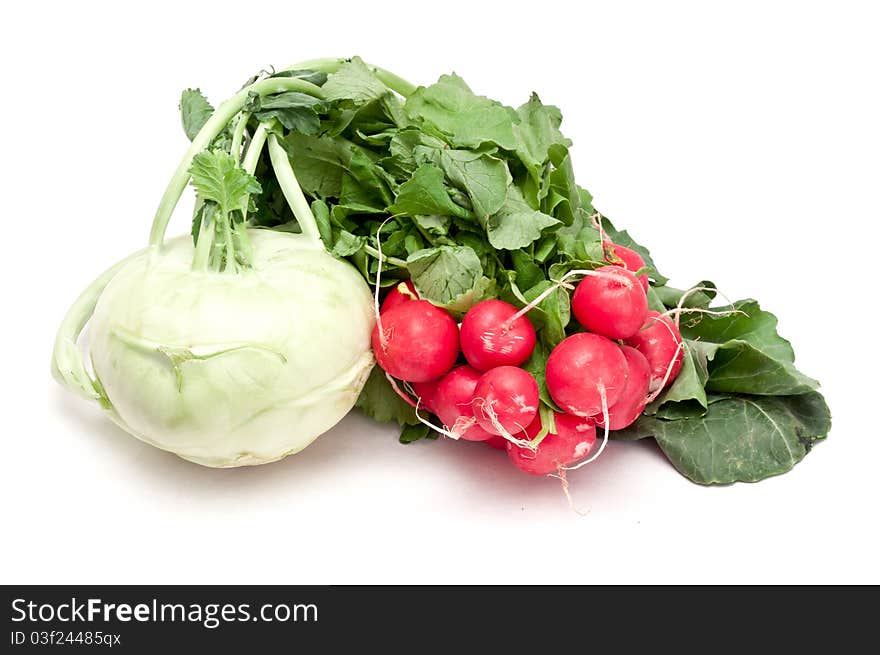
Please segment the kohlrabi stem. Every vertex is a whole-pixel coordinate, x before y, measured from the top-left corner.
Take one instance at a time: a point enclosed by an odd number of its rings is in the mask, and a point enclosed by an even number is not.
[[[268,136],[267,127],[266,123],[260,123],[252,138],[249,146],[242,162],[243,169],[249,174],[253,175],[257,165],[259,158]]]
[[[275,134],[270,134],[268,138],[268,145],[271,163],[277,180],[285,198],[301,228],[303,234],[307,236],[317,244],[322,245],[320,235],[315,218],[296,178],[286,150],[280,145]]]
[[[207,270],[212,247],[214,226],[211,224],[209,212],[205,211],[202,215],[196,247],[191,267],[195,271],[203,271]]]
[[[241,150],[243,138],[247,123],[250,117],[250,113],[242,111],[238,116],[232,137],[230,149],[230,153],[235,159],[238,164],[241,157]]]
[[[417,86],[387,70],[365,62],[366,66],[390,89],[403,97],[407,97],[415,91]],[[281,69],[282,71],[297,70],[312,70],[330,74],[338,71],[341,66],[349,60],[345,58],[322,58],[303,62]]]
[[[249,174],[253,176],[268,135],[268,128],[266,123],[260,123],[251,139],[250,143],[242,161],[242,168]],[[241,209],[243,215],[247,217],[247,210],[250,198],[249,194],[243,198]]]
[[[269,78],[257,82],[243,89],[229,99],[220,104],[193,140],[183,159],[178,166],[162,197],[153,222],[150,237],[150,246],[160,246],[173,211],[190,178],[189,170],[195,155],[206,149],[229,122],[243,107],[250,93],[256,93],[260,96],[288,91],[299,91],[320,98],[325,97],[320,87],[298,78]]]
[[[51,367],[54,377],[67,388],[89,399],[98,401],[108,410],[109,404],[99,383],[91,377],[87,369],[81,352],[77,344],[78,337],[93,313],[98,300],[107,285],[111,281],[118,271],[134,259],[145,254],[142,250],[119,262],[99,276],[88,288],[84,290],[71,307],[60,325],[55,342]]]

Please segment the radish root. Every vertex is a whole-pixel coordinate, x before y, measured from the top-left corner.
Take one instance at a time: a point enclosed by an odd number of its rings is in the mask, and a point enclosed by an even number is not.
[[[381,244],[380,232],[385,225],[392,217],[388,216],[378,227],[376,233],[376,239],[378,255],[378,266],[376,274],[374,294],[374,310],[376,322],[378,327],[379,339],[383,351],[387,349],[388,338],[383,328],[381,319],[379,295],[380,295],[380,283],[384,257]],[[392,382],[392,386],[397,390],[395,383]]]
[[[494,410],[492,402],[487,402],[483,399],[475,399],[472,402],[479,400],[480,404],[478,408],[490,421],[494,429],[506,440],[520,447],[533,451],[537,450],[537,446],[533,444],[531,440],[525,440],[514,437],[499,421],[497,414]]]
[[[385,375],[386,378],[397,395],[411,406],[415,408],[417,407],[417,403],[415,402],[402,390],[399,387],[396,380],[390,374],[386,372]]]
[[[577,508],[574,504],[570,491],[570,485],[564,468],[560,467],[555,475],[554,473],[548,474],[548,477],[556,478],[560,481],[562,489],[570,509],[577,514],[581,516],[585,516],[589,514],[589,510],[584,511]]]
[[[602,441],[599,448],[596,453],[591,456],[587,459],[573,466],[560,467],[560,470],[576,470],[591,463],[600,457],[606,447],[609,437],[609,427],[610,419],[608,410],[607,397],[604,385],[600,383],[599,388],[602,405],[602,414],[604,425],[604,433]]]

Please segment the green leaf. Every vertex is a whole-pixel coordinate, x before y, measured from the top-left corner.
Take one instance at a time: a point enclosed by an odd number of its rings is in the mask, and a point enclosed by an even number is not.
[[[539,303],[536,308],[530,311],[527,315],[548,345],[554,347],[566,337],[566,328],[570,321],[570,300],[567,292],[561,288],[557,288],[556,292],[550,294]],[[553,285],[551,281],[544,281],[525,291],[523,295],[526,301],[531,302]]]
[[[681,369],[675,381],[650,405],[645,410],[645,414],[671,419],[703,415],[708,407],[708,402],[704,388],[708,378],[707,361],[707,352],[703,344],[685,339],[683,356]]]
[[[354,57],[349,61],[343,64],[337,71],[329,76],[323,87],[326,100],[331,101],[347,100],[357,104],[364,104],[378,99],[389,92],[388,88],[381,82],[359,57]]]
[[[406,101],[405,110],[410,119],[435,130],[454,146],[461,148],[476,148],[488,142],[511,151],[515,150],[518,143],[513,131],[515,112],[497,102],[482,96],[475,95],[463,80],[455,74],[441,76],[438,82],[428,87],[419,87]]]
[[[209,200],[217,203],[222,211],[226,215],[239,208],[247,195],[261,193],[261,185],[254,176],[247,173],[237,165],[235,158],[227,152],[216,150],[199,152],[194,158],[190,170],[192,178],[191,182],[203,200]]]
[[[331,251],[333,255],[341,258],[348,257],[361,250],[366,243],[366,237],[360,236],[356,236],[348,232],[343,230],[338,235]]]
[[[489,218],[486,227],[489,243],[497,249],[510,250],[517,250],[528,246],[541,237],[542,231],[547,228],[559,224],[558,220],[546,214],[532,209],[525,201],[517,188],[512,185],[508,190],[504,204],[498,212]]]
[[[414,253],[407,258],[407,267],[420,297],[438,305],[445,305],[456,302],[465,294],[474,288],[483,275],[482,267],[476,253],[468,246],[439,246]]]
[[[654,287],[655,293],[662,304],[667,308],[673,308],[677,306],[681,298],[689,290],[684,290],[678,289],[664,285]],[[696,291],[687,295],[683,306],[689,308],[708,308],[715,296],[715,292],[703,291]],[[715,288],[714,282],[704,280],[697,283],[690,288],[697,288],[701,287],[713,289]],[[658,310],[662,312],[666,310]]]
[[[277,119],[286,129],[308,135],[316,134],[320,128],[320,119],[319,114],[327,111],[327,103],[320,99],[304,93],[293,91],[287,91],[278,94],[263,96],[251,92],[244,108],[253,114],[258,121],[265,122]]]
[[[281,141],[290,156],[292,166],[298,181],[305,192],[318,198],[341,197],[343,176],[347,173],[353,145],[342,137],[312,136],[292,132]]]
[[[631,438],[653,436],[674,466],[689,479],[700,484],[727,484],[739,481],[754,482],[788,471],[808,453],[815,441],[825,438],[831,426],[830,412],[822,396],[816,392],[793,396],[773,397],[741,395],[717,396],[711,399],[707,413],[704,417],[670,421],[644,416],[621,436]]]
[[[402,429],[399,438],[400,443],[405,444],[409,444],[425,438],[432,439],[436,438],[438,434],[430,429],[427,425],[420,422],[414,425],[405,425]]]
[[[592,225],[584,211],[578,211],[573,218],[570,225],[559,228],[556,232],[557,246],[560,253],[571,259],[586,262],[595,262],[604,265],[604,252],[599,233]]]
[[[794,367],[794,354],[789,342],[776,332],[777,318],[771,313],[762,310],[754,299],[735,302],[732,308],[717,308],[712,311],[735,309],[740,313],[718,316],[704,314],[693,317],[683,316],[680,326],[683,337],[693,340],[698,340],[703,344],[716,344],[714,352],[706,351],[709,359],[709,377],[706,387],[709,391],[769,395],[800,395],[816,389],[819,383],[801,373]]]
[[[567,224],[571,223],[581,206],[580,190],[575,181],[571,158],[567,148],[559,144],[554,144],[549,149],[549,156],[554,168],[549,175],[550,194],[548,191],[546,202],[552,206],[552,212],[549,207],[545,207],[545,211],[552,214]]]
[[[182,92],[179,107],[181,114],[181,120],[184,131],[188,139],[192,141],[213,113],[214,109],[199,89],[187,89]]]
[[[415,425],[419,423],[413,408],[397,395],[386,378],[385,373],[376,365],[372,370],[369,377],[356,402],[356,406],[376,421],[384,423],[394,421],[401,425]]]
[[[546,363],[552,349],[540,339],[536,343],[535,348],[527,361],[523,364],[522,368],[533,375],[538,385],[540,400],[555,411],[562,412],[555,403],[550,395],[546,385]]]
[[[322,200],[316,200],[311,203],[311,210],[316,221],[321,238],[325,248],[329,248],[332,243],[332,228],[330,222],[330,211],[327,203]]]
[[[426,164],[419,167],[410,179],[399,187],[396,201],[388,210],[394,214],[404,214],[412,216],[436,214],[457,216],[463,218],[470,217],[470,212],[453,202],[450,196],[443,172],[433,164]]]
[[[516,276],[516,283],[519,288],[524,289],[528,289],[542,282],[546,279],[543,271],[524,250],[512,250],[510,254]]]
[[[451,301],[447,303],[434,303],[438,306],[449,311],[456,319],[461,319],[468,310],[478,303],[484,300],[497,297],[497,286],[495,280],[482,276],[476,280],[472,288],[458,295]]]
[[[444,236],[448,234],[451,221],[450,216],[438,215],[416,215],[412,217],[414,222],[423,230],[432,235],[440,236]]]
[[[317,86],[322,86],[327,80],[327,74],[323,72],[304,69],[295,69],[276,72],[270,75],[269,78],[297,78],[311,83]]]
[[[569,147],[572,143],[562,135],[559,129],[562,119],[561,111],[555,106],[542,104],[537,94],[533,93],[528,102],[516,109],[521,121],[512,128],[517,139],[516,154],[536,183],[541,183],[545,165],[549,160],[549,149],[555,145]]]
[[[445,149],[440,151],[439,164],[451,183],[467,194],[477,218],[484,222],[488,217],[501,209],[507,197],[508,187],[512,180],[506,163],[500,159],[488,155],[462,150],[451,150]]]

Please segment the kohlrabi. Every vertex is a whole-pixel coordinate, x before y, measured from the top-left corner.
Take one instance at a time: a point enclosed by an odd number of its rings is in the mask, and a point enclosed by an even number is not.
[[[255,81],[215,110],[201,113],[201,126],[160,203],[147,248],[114,266],[91,285],[76,302],[61,326],[55,345],[53,372],[64,385],[99,403],[119,426],[144,441],[202,465],[225,467],[265,463],[299,451],[339,421],[353,407],[374,363],[369,341],[375,320],[370,290],[364,278],[352,265],[326,252],[314,216],[298,184],[287,153],[277,138],[284,133],[283,121],[293,115],[267,112],[273,103],[301,108],[304,121],[321,106],[323,94],[312,73],[294,73]],[[264,148],[268,149],[275,180],[298,223],[298,233],[249,228],[246,218],[261,187],[253,175]],[[198,192],[192,236],[167,240],[164,236],[171,214],[189,180]],[[87,366],[77,340],[88,321]]]

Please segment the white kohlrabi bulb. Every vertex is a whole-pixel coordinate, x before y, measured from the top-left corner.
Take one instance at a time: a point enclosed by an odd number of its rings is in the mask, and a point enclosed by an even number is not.
[[[369,287],[352,265],[334,258],[304,236],[257,229],[248,231],[253,249],[252,268],[234,273],[192,272],[193,246],[189,236],[167,241],[161,250],[149,249],[125,265],[113,278],[100,297],[91,320],[89,352],[95,374],[111,406],[110,413],[121,426],[140,439],[192,461],[209,466],[224,467],[266,463],[299,451],[339,421],[353,406],[374,363],[369,341],[375,317]]]

